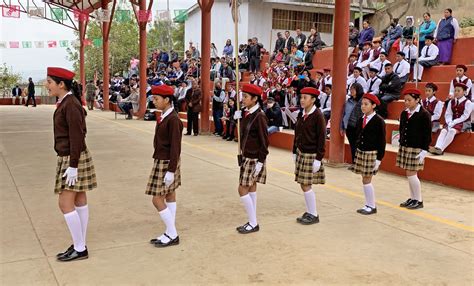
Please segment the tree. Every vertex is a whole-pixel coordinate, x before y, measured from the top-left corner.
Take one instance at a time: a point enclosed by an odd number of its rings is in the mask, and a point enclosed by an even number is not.
[[[184,47],[184,23],[175,23],[168,21],[164,20],[160,20],[154,22],[152,27],[148,33],[147,46],[149,50],[157,48],[161,50],[165,50],[169,51],[171,48],[178,52],[182,52]]]
[[[6,63],[3,63],[3,66],[0,67],[0,90],[4,96],[8,94],[10,94],[10,90],[17,84],[18,84],[21,79],[21,75],[17,73],[15,73],[10,69],[7,67]]]

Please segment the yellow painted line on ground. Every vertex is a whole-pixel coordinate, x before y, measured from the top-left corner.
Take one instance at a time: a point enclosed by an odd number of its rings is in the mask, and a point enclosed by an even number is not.
[[[447,225],[470,232],[474,232],[474,227],[470,226],[447,219],[433,215],[417,210],[410,210],[406,209],[385,201],[377,200],[377,204],[385,206],[405,213],[423,218],[431,221],[436,222]],[[204,151],[218,155],[222,157],[233,159],[236,157],[220,151],[215,150],[195,144],[182,141],[183,144],[191,147],[200,149]],[[324,184],[323,187],[352,197],[363,198],[364,196],[359,193],[328,184]],[[94,117],[117,124],[118,125],[133,129],[150,134],[154,134],[155,133],[148,130],[125,124],[109,119],[98,116],[92,115]],[[294,174],[286,171],[275,168],[271,166],[267,166],[267,169],[290,177],[294,177]]]

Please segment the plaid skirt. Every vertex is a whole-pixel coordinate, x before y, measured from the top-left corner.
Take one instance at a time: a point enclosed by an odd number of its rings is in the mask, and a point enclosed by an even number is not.
[[[163,196],[175,191],[181,185],[180,162],[179,160],[178,162],[177,168],[174,174],[174,182],[168,187],[165,186],[164,179],[165,175],[168,170],[169,160],[161,160],[155,159],[154,163],[147,185],[146,189],[145,194],[155,196]]]
[[[266,164],[264,163],[261,171],[256,177],[252,176],[252,174],[254,170],[257,163],[258,159],[254,159],[242,157],[242,163],[240,167],[240,172],[239,183],[240,185],[245,187],[249,187],[256,183],[265,184],[266,182]]]
[[[64,190],[68,190],[78,192],[90,191],[91,190],[97,188],[97,183],[95,169],[91,155],[87,149],[82,152],[79,159],[77,171],[78,175],[78,179],[74,186],[68,186],[66,183],[66,177],[63,176],[70,163],[70,156],[58,156],[57,162],[55,186],[54,193],[59,194]]]
[[[424,166],[424,163],[419,163],[419,159],[415,157],[420,153],[422,149],[403,146],[400,146],[399,150],[397,154],[396,162],[396,166],[409,171],[416,171],[423,170]]]
[[[318,171],[319,172],[313,173],[313,163],[316,158],[317,154],[303,153],[299,150],[297,150],[295,166],[295,181],[300,184],[304,185],[321,184],[325,184],[325,175],[323,163]]]
[[[357,150],[355,155],[354,166],[352,170],[352,171],[357,174],[361,174],[363,177],[367,177],[372,176],[377,174],[378,170],[372,171],[375,166],[375,162],[377,159],[377,152],[376,150],[372,151],[362,151],[358,149]]]

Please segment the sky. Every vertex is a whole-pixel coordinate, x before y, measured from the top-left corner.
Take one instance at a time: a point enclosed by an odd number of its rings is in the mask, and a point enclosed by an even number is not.
[[[33,80],[37,79],[39,80],[44,79],[47,66],[57,66],[67,68],[72,68],[72,63],[67,58],[67,53],[65,48],[38,48],[24,49],[20,47],[19,49],[0,49],[0,65],[7,64],[7,66],[12,68],[14,72],[21,74],[24,80],[31,76]],[[21,46],[21,41],[27,41],[72,40],[76,40],[73,30],[43,19],[35,19],[29,18],[26,14],[22,13],[19,19],[0,17],[0,41],[19,41]],[[169,0],[170,10],[181,9],[186,9],[195,4],[198,0]],[[158,10],[166,10],[166,0],[154,0],[152,11],[154,13]],[[25,4],[26,0],[20,0]]]

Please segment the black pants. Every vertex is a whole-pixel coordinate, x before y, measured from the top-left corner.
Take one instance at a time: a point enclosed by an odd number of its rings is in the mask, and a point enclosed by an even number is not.
[[[190,135],[192,130],[194,134],[197,135],[199,134],[199,122],[198,115],[199,117],[199,112],[193,112],[191,108],[188,108],[187,113],[187,134]]]
[[[236,127],[235,123],[230,121],[231,120],[227,120],[226,123],[226,129],[225,138],[229,138],[234,139],[235,127]]]
[[[346,130],[346,135],[349,141],[351,152],[352,163],[353,162],[354,162],[356,150],[356,144],[357,140],[356,129],[355,127],[348,126]]]
[[[251,58],[250,59],[250,68],[249,68],[251,72],[256,72],[260,71],[260,59],[257,57],[253,57]]]
[[[33,94],[29,94],[25,105],[28,106],[29,104],[30,98],[31,98],[33,102],[33,106],[37,106],[36,105],[35,95]]]

